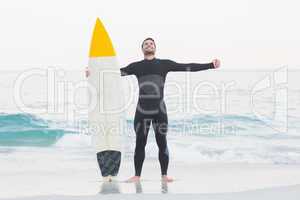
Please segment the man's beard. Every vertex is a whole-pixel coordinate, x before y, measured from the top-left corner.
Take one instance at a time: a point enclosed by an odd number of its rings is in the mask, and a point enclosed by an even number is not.
[[[144,51],[144,55],[146,56],[150,55],[154,55],[156,53],[153,51]]]

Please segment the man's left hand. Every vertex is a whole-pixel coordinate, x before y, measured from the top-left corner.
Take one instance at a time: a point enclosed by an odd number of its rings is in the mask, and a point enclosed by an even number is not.
[[[214,65],[214,68],[219,68],[221,64],[219,59],[213,59],[213,61],[212,61]]]

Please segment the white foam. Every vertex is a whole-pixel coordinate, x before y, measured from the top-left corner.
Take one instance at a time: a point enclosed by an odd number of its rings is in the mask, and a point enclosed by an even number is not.
[[[91,136],[82,134],[65,134],[55,145],[55,146],[60,147],[86,147],[91,146]]]

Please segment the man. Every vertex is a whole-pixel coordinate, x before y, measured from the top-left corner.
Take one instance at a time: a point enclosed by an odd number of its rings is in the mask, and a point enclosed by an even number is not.
[[[142,43],[142,50],[144,55],[144,59],[140,61],[131,63],[127,66],[120,69],[121,76],[134,75],[137,77],[139,86],[139,96],[134,119],[134,128],[136,135],[136,143],[134,157],[135,175],[127,180],[127,182],[136,182],[140,181],[142,168],[145,157],[145,148],[151,123],[155,133],[155,137],[159,150],[159,159],[161,170],[162,181],[169,182],[173,181],[173,178],[167,176],[167,173],[169,161],[169,155],[166,136],[168,129],[168,119],[166,107],[163,97],[164,97],[164,86],[167,73],[174,71],[198,71],[216,68],[220,67],[220,62],[218,59],[214,59],[211,63],[200,64],[194,63],[182,64],[166,59],[159,59],[155,57],[156,47],[154,39],[150,38],[146,38]],[[88,76],[90,72],[86,71],[86,76]]]

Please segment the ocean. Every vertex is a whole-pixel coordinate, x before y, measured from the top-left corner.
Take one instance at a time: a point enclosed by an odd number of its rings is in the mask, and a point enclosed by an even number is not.
[[[300,95],[300,89],[296,83],[300,71],[283,68],[272,70],[230,70],[174,73],[168,74],[165,89],[165,99],[169,116],[168,142],[171,160],[181,162],[193,163],[212,162],[235,162],[258,163],[287,164],[300,164],[300,117],[299,113]],[[93,162],[95,158],[95,153],[91,144],[91,136],[88,132],[87,121],[87,112],[88,98],[87,85],[83,71],[70,71],[55,67],[33,68],[25,71],[2,71],[0,82],[1,99],[0,110],[0,150],[1,162],[13,159],[14,163],[26,159],[36,160],[40,157],[48,157],[53,162],[60,162],[55,155],[65,158],[69,163],[89,160]],[[125,91],[126,107],[123,121],[125,125],[122,129],[123,139],[123,159],[132,161],[135,142],[135,135],[133,127],[133,120],[137,98],[137,82],[134,76],[123,77],[123,87]],[[149,134],[146,150],[146,159],[157,160],[158,152],[154,137],[153,129],[151,128]]]

